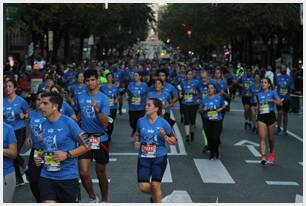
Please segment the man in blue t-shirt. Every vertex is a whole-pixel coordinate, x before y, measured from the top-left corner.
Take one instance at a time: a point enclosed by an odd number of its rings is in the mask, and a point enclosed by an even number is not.
[[[288,115],[288,114],[290,107],[290,102],[291,98],[290,95],[292,90],[294,90],[294,85],[293,78],[290,76],[286,74],[287,70],[286,65],[281,64],[280,69],[280,75],[276,76],[275,87],[276,85],[276,90],[281,99],[283,99],[283,107],[277,106],[278,115],[277,116],[277,126],[278,124],[277,130],[277,134],[280,134],[281,130],[280,126],[283,118],[283,131],[284,135],[287,135]]]
[[[84,133],[74,121],[68,117],[60,113],[60,110],[63,100],[60,94],[53,92],[48,92],[41,95],[42,100],[41,105],[41,113],[46,119],[42,124],[42,132],[43,154],[35,155],[34,158],[36,166],[43,164],[39,180],[40,196],[41,203],[54,203],[58,202],[69,203],[75,203],[80,201],[80,189],[78,181],[77,157],[89,150],[88,145],[83,140]],[[80,146],[77,145],[78,142]]]
[[[110,109],[109,100],[106,95],[99,91],[99,87],[100,89],[98,74],[97,70],[93,69],[89,69],[84,72],[85,81],[88,87],[88,91],[78,96],[77,101],[77,109],[80,113],[81,127],[84,131],[90,134],[90,141],[92,145],[91,150],[85,154],[79,157],[79,164],[81,180],[83,185],[89,196],[89,203],[98,203],[100,199],[96,195],[93,189],[92,182],[89,171],[92,159],[95,159],[96,163],[96,174],[99,180],[100,190],[101,188],[102,201],[108,202],[108,181],[106,175],[106,165],[109,161],[108,137],[107,133],[108,121],[108,117],[110,114]]]

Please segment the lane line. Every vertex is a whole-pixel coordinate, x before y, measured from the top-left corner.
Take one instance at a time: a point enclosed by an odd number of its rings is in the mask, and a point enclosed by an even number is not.
[[[291,136],[300,141],[303,142],[303,138],[300,137],[292,132],[288,130],[287,129],[287,133]],[[283,127],[280,128],[283,130]]]
[[[256,164],[262,162],[259,160],[245,160],[246,163],[255,163]]]
[[[173,127],[175,135],[177,139],[177,143],[179,147],[179,154],[183,155],[187,155],[184,144],[182,136],[180,131],[177,125],[178,124],[176,120],[176,125],[175,123]],[[171,119],[174,119],[175,121],[175,119],[174,115],[172,111],[170,111],[170,115]]]
[[[251,145],[247,145],[247,147],[250,151],[255,157],[261,157],[261,155],[255,147]]]
[[[173,182],[171,172],[169,159],[167,159],[167,165],[162,181],[164,183],[171,183]]]
[[[170,154],[178,154],[177,150],[175,145],[171,145],[169,146],[170,150]],[[169,153],[168,152],[168,154],[169,154]]]
[[[299,163],[302,167],[303,166],[303,162],[298,162],[298,165]]]
[[[220,160],[197,159],[196,159],[194,159],[195,164],[203,182],[204,183],[214,183],[231,184],[235,184],[235,182],[225,167]]]
[[[292,181],[266,181],[265,180],[266,184],[271,185],[286,186],[298,186],[300,185],[296,182]]]

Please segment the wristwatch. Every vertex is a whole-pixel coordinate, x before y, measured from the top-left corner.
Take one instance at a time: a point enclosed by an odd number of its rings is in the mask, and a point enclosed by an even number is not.
[[[72,158],[72,155],[69,150],[67,153],[67,159],[70,158]]]

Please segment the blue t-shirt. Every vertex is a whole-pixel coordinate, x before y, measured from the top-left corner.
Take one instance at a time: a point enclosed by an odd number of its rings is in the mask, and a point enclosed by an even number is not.
[[[214,84],[215,86],[216,82],[214,79],[210,79],[208,84],[203,84],[205,83],[201,82],[197,85],[197,90],[200,95],[200,97],[199,95],[201,102],[208,94],[208,85],[210,84]]]
[[[256,104],[257,102],[257,96],[260,91],[261,91],[261,87],[260,83],[259,85],[256,85],[255,83],[253,84],[252,85],[250,89],[251,97],[250,103],[252,104]]]
[[[14,129],[11,125],[4,123],[3,124],[3,147],[4,149],[8,149],[10,144],[17,144],[16,135],[15,137]],[[13,159],[3,156],[3,175],[5,176],[15,171],[13,163]]]
[[[43,148],[43,144],[42,142],[38,140],[38,136],[42,131],[42,123],[47,119],[41,115],[41,113],[36,110],[34,110],[29,113],[29,123],[31,130],[32,137],[33,143],[33,147],[36,149],[41,149]]]
[[[76,74],[76,71],[69,70],[69,72],[68,70],[65,74],[64,72],[63,79],[67,81],[68,86],[70,86],[74,83]]]
[[[4,122],[13,126],[14,130],[25,128],[25,121],[24,119],[20,119],[20,113],[25,113],[29,108],[29,106],[27,102],[21,97],[17,95],[11,104],[6,96],[3,101],[3,108]]]
[[[163,90],[159,95],[156,91],[152,91],[148,93],[147,98],[155,98],[159,99],[162,103],[163,105],[163,109],[165,109],[165,113],[170,113],[170,109],[169,107],[167,108],[165,107],[167,102],[169,103],[170,101],[170,97],[169,93],[168,93]]]
[[[109,103],[110,109],[117,109],[118,107],[118,103],[114,101],[118,98],[119,94],[119,87],[116,85],[112,85],[112,87],[110,88],[106,85],[108,84],[104,84],[100,87],[100,91],[106,95],[109,99]]]
[[[165,92],[169,93],[171,98],[177,97],[178,95],[177,89],[170,83],[166,82],[165,81],[164,90]]]
[[[198,81],[192,80],[189,82],[188,82],[185,80],[183,80],[180,84],[180,86],[182,90],[183,97],[182,104],[187,105],[196,105],[198,103],[197,100],[196,90],[198,83]]]
[[[76,84],[73,84],[70,88],[71,91],[74,98],[76,99],[78,95],[83,94],[81,93],[86,93],[87,91],[87,86],[88,85],[84,84],[80,86]]]
[[[215,111],[219,109],[222,107],[226,104],[223,97],[216,95],[212,97],[207,96],[203,99],[199,106],[200,109],[204,109],[204,107],[207,107],[208,111],[205,112],[204,115],[205,118],[212,121],[220,121],[223,119],[222,114],[223,113],[219,112]]]
[[[129,110],[132,111],[137,111],[144,110],[145,108],[145,103],[149,89],[149,88],[146,83],[142,82],[138,85],[134,82],[130,82],[127,89],[128,96]]]
[[[159,129],[162,128],[165,130],[166,134],[170,135],[172,132],[171,126],[169,124],[166,120],[160,117],[158,117],[154,123],[150,123],[147,117],[148,116],[145,116],[137,120],[137,127],[136,129],[139,134],[140,138],[140,143],[143,144],[143,143],[148,144],[156,144],[156,157],[159,157],[167,155],[167,147],[166,147],[164,138],[159,135]],[[139,158],[141,155],[141,149],[139,152]]]
[[[269,99],[280,100],[280,99],[276,91],[274,90],[270,90],[267,92],[263,92],[263,91],[258,93],[259,109],[259,113],[262,114],[269,113],[275,110],[275,104],[272,102],[268,102]]]
[[[121,82],[124,78],[124,71],[122,69],[118,68],[113,74],[114,76],[114,80],[117,82]]]
[[[60,110],[61,113],[69,117],[71,117],[74,113],[75,115],[75,113],[72,107],[65,101],[63,101],[62,106]]]
[[[252,76],[243,75],[240,79],[240,84],[241,82],[243,86],[242,89],[241,95],[244,96],[251,96],[250,87],[251,89],[252,84],[254,84],[254,80]]]
[[[91,103],[93,101],[91,100],[96,100],[99,107],[100,112],[104,115],[110,115],[110,109],[108,97],[104,94],[102,92],[98,91],[95,95],[91,95],[87,93],[82,94],[78,96],[77,105],[78,111],[80,111],[81,115],[81,129],[88,133],[94,133],[98,134],[103,133],[108,129],[102,125],[97,117],[94,109]],[[104,139],[101,141],[105,141]]]
[[[63,151],[67,152],[77,148],[77,143],[81,130],[77,124],[70,118],[64,115],[60,115],[60,118],[54,122],[51,122],[47,120],[43,121],[42,127],[43,147],[44,153],[59,151]],[[78,178],[78,171],[77,158],[70,158],[65,160],[60,163],[60,171],[47,171],[46,167],[43,167],[41,171],[41,177],[57,180],[65,180],[74,179]]]
[[[223,79],[222,79],[218,82],[215,78],[214,81],[215,79],[216,93],[220,93],[221,91],[226,92],[228,87],[227,82]]]
[[[275,77],[277,78],[276,79],[275,84],[277,88],[277,93],[279,94],[280,98],[289,99],[290,99],[290,90],[294,82],[292,77],[288,75],[279,75]]]

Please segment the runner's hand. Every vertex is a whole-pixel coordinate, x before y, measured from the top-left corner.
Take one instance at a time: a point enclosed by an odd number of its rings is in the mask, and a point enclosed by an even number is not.
[[[41,166],[42,158],[41,156],[34,156],[35,165],[38,167]]]
[[[57,162],[61,162],[67,159],[67,152],[61,151],[55,151],[53,156],[53,160]]]
[[[140,142],[136,141],[135,143],[134,141],[134,148],[138,150],[140,149]]]
[[[93,107],[96,113],[97,112],[98,114],[99,110],[99,107],[97,102],[94,98],[91,103],[91,104]]]

